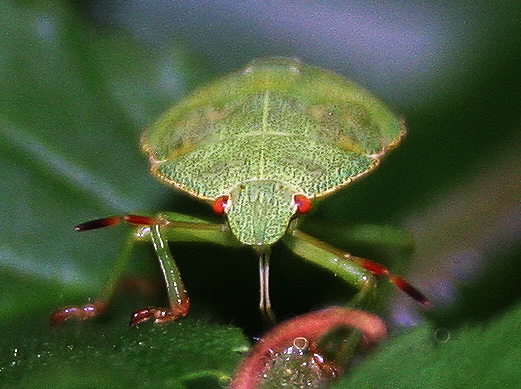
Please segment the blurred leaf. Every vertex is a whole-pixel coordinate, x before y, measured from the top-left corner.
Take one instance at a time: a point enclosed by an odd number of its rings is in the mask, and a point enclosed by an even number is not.
[[[467,387],[478,388],[517,387],[521,381],[521,367],[519,363],[519,351],[521,347],[521,339],[518,335],[521,318],[521,305],[517,305],[505,313],[496,317],[488,323],[473,324],[457,330],[449,331],[426,326],[417,328],[409,333],[391,339],[381,346],[380,352],[370,355],[354,370],[340,381],[337,387],[350,388],[459,388]]]
[[[148,173],[147,165],[138,148],[139,135],[145,123],[185,91],[190,82],[190,59],[174,47],[166,55],[143,49],[128,37],[120,35],[102,37],[85,27],[85,23],[63,2],[6,2],[0,3],[0,16],[2,27],[0,34],[0,147],[0,178],[4,184],[0,193],[0,212],[10,225],[0,237],[0,276],[9,278],[23,274],[56,284],[63,283],[61,304],[68,299],[66,295],[79,286],[90,291],[101,284],[111,262],[106,260],[116,249],[122,231],[105,231],[94,238],[73,233],[72,227],[82,221],[102,215],[134,211],[152,206],[163,200],[165,191]],[[56,293],[21,282],[3,284],[0,302],[1,320],[6,320],[15,313],[14,306],[24,307],[25,301],[37,301],[51,305],[58,305]]]

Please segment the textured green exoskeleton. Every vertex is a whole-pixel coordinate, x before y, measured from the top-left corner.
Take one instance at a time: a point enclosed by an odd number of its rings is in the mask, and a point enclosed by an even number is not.
[[[327,268],[361,290],[359,298],[363,297],[373,284],[372,274],[388,276],[392,282],[422,303],[428,301],[402,278],[390,274],[383,266],[350,255],[320,242],[296,229],[295,217],[309,209],[309,201],[332,192],[374,169],[382,156],[396,145],[405,134],[403,122],[382,103],[360,87],[335,74],[288,59],[267,59],[253,62],[245,68],[197,90],[179,102],[146,131],[141,140],[142,148],[149,157],[152,173],[163,181],[196,197],[214,204],[214,210],[225,215],[227,221],[221,226],[198,220],[188,221],[177,214],[166,214],[145,220],[131,215],[124,218],[108,218],[78,226],[80,230],[111,225],[123,220],[142,226],[130,239],[118,261],[117,269],[121,269],[128,256],[129,246],[137,239],[150,239],[156,250],[168,285],[171,307],[166,309],[146,309],[136,314],[132,323],[150,319],[157,321],[172,320],[185,315],[188,309],[188,299],[167,241],[204,241],[233,246],[242,244],[252,246],[260,258],[261,297],[260,306],[271,317],[268,287],[270,245],[280,240],[305,259]],[[103,307],[114,290],[114,277],[98,301]],[[58,311],[57,322],[79,314]],[[91,305],[79,309],[99,311],[99,307]]]
[[[390,112],[388,108],[362,89],[339,76],[292,60],[272,59],[254,62],[246,68],[195,92],[168,111],[142,138],[142,148],[149,155],[153,173],[163,180],[202,199],[213,200],[222,195],[230,195],[230,208],[227,214],[232,231],[240,242],[250,245],[271,245],[283,236],[294,213],[293,194],[303,194],[311,199],[333,191],[374,168],[383,154],[399,141],[405,131],[403,122]]]

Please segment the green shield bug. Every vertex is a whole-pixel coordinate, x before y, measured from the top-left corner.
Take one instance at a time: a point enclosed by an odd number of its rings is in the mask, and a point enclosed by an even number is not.
[[[405,134],[403,122],[382,103],[363,89],[337,75],[295,60],[274,58],[251,62],[246,68],[196,90],[175,105],[144,133],[140,144],[150,160],[152,173],[161,180],[212,205],[215,212],[224,216],[225,221],[220,225],[174,213],[164,213],[154,217],[131,215],[94,220],[75,227],[80,231],[109,226],[125,221],[136,226],[116,261],[115,270],[106,287],[94,303],[57,310],[50,317],[54,324],[71,318],[87,319],[104,311],[113,293],[134,241],[149,240],[154,247],[166,282],[170,306],[166,308],[146,308],[133,314],[131,325],[146,321],[165,322],[186,316],[189,306],[189,299],[169,247],[168,241],[204,241],[227,246],[250,245],[259,258],[260,288],[260,309],[269,317],[273,317],[269,295],[269,265],[270,247],[279,240],[305,260],[326,268],[359,289],[358,299],[362,298],[374,287],[374,275],[387,277],[392,283],[423,305],[430,304],[424,296],[401,277],[391,274],[384,266],[368,260],[356,257],[321,242],[297,229],[299,215],[308,212],[314,199],[331,193],[373,170],[387,152],[397,145]]]

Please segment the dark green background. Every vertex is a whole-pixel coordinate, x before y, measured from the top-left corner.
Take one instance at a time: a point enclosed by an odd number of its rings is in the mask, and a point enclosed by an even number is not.
[[[232,251],[201,245],[180,245],[174,250],[194,304],[188,320],[159,328],[149,325],[129,330],[126,325],[130,312],[156,301],[133,292],[119,294],[111,312],[103,320],[49,329],[47,322],[50,310],[95,296],[107,276],[125,227],[77,235],[71,228],[79,222],[111,214],[167,210],[210,216],[208,208],[161,185],[148,174],[148,166],[137,145],[143,128],[189,90],[228,70],[243,66],[254,55],[294,55],[324,66],[333,60],[315,61],[307,50],[268,47],[264,50],[246,36],[239,46],[233,33],[221,48],[205,47],[205,37],[185,39],[174,27],[155,42],[140,38],[139,31],[119,27],[91,16],[113,11],[100,2],[44,1],[3,1],[0,5],[0,211],[4,221],[0,242],[0,386],[21,387],[127,386],[134,383],[193,387],[226,381],[247,348],[249,336],[262,332],[257,306],[257,262],[249,250]],[[354,79],[386,97],[407,120],[409,136],[375,173],[325,202],[303,225],[304,229],[341,247],[381,261],[415,281],[437,305],[422,321],[413,304],[395,294],[381,306],[393,331],[389,339],[341,382],[347,387],[491,387],[520,381],[518,328],[521,266],[521,157],[521,43],[520,6],[515,2],[449,3],[476,17],[472,24],[478,38],[468,50],[474,54],[462,63],[463,52],[452,53],[462,66],[450,77],[440,77],[440,84],[425,83],[435,96],[422,101],[422,79],[408,97],[386,92],[386,83],[364,82],[364,71],[354,72]],[[281,247],[275,247],[273,258],[273,301],[280,318],[343,300],[347,292],[331,276],[301,263]],[[374,248],[352,235],[337,240],[327,234],[330,223],[356,232],[361,223],[402,227],[415,239],[416,251]],[[129,272],[159,280],[150,248],[140,247]],[[354,67],[335,65],[335,70],[346,73]],[[401,328],[410,319],[417,328]]]

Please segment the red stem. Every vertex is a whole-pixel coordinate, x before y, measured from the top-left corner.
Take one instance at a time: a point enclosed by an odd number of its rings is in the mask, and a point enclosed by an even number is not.
[[[230,389],[256,389],[261,374],[274,353],[280,352],[292,345],[295,338],[302,337],[307,338],[310,342],[318,342],[324,335],[338,327],[350,327],[359,330],[363,336],[363,342],[367,346],[384,338],[387,333],[386,327],[382,320],[376,316],[362,311],[338,307],[334,307],[305,314],[283,322],[275,327],[253,347],[249,354],[242,362],[230,385]]]

